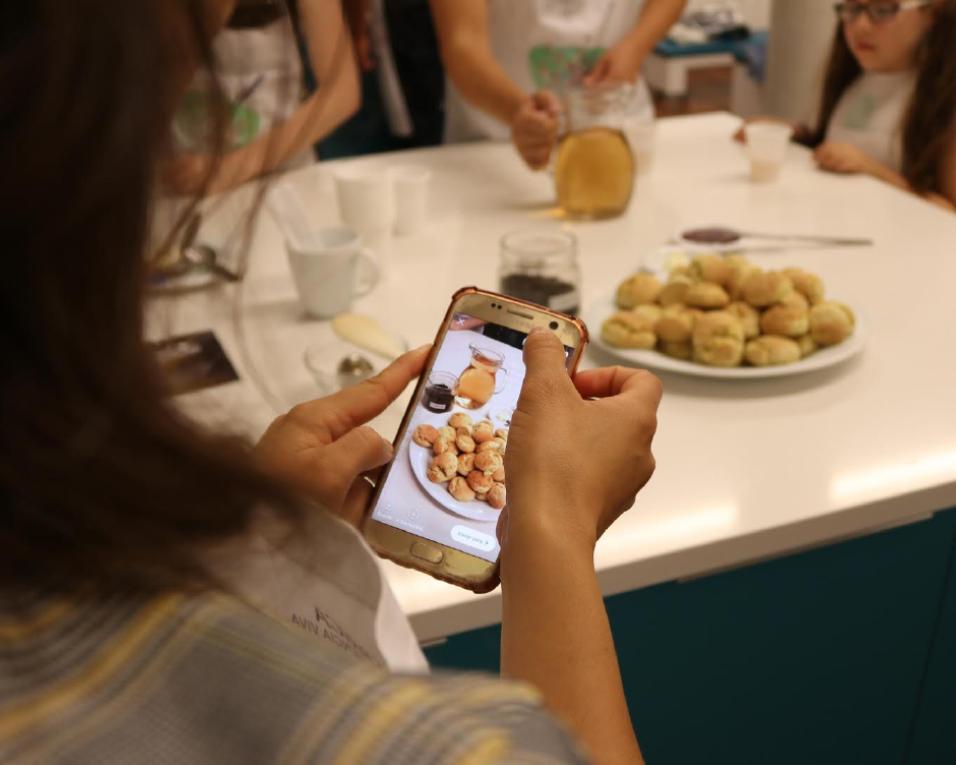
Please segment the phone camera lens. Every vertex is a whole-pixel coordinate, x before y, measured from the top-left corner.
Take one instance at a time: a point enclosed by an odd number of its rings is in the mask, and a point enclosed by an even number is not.
[[[549,324],[549,328],[553,331],[555,331],[558,329],[559,325],[557,321],[551,321]]]

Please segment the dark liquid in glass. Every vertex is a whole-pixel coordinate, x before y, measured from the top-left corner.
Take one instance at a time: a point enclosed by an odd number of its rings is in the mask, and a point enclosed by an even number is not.
[[[443,413],[449,411],[452,407],[454,399],[454,393],[448,385],[440,383],[435,384],[430,384],[426,387],[423,401],[423,405],[427,410],[437,413]]]
[[[580,309],[577,303],[578,294],[575,285],[553,277],[516,273],[504,277],[501,282],[501,291],[505,294],[525,300],[567,314],[576,315]]]

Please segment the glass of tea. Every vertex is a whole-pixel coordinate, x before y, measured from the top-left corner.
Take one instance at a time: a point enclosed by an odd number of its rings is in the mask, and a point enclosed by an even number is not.
[[[470,364],[458,375],[455,401],[460,407],[471,410],[476,410],[487,404],[494,394],[502,390],[504,386],[498,387],[498,376],[506,377],[507,371],[502,366],[505,357],[498,352],[472,343],[469,347],[471,354]]]
[[[624,83],[587,87],[573,87],[565,92],[564,132],[558,143],[554,164],[554,172],[557,202],[567,217],[577,219],[595,219],[615,217],[623,213],[629,202],[634,187],[635,162],[631,147],[622,129],[626,110],[633,97],[634,86]]]

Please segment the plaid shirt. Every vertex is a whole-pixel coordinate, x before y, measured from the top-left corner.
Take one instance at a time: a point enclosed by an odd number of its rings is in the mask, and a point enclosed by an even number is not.
[[[542,708],[533,689],[481,675],[395,676],[369,662],[350,659],[225,595],[168,595],[147,599],[117,596],[88,602],[18,597],[5,594],[0,612],[0,762],[9,763],[251,763],[387,763],[391,765],[522,763],[538,765],[585,762],[572,740]]]

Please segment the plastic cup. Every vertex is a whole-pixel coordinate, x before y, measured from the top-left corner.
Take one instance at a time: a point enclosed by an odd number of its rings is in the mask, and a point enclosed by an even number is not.
[[[789,125],[766,122],[756,122],[747,125],[745,129],[747,151],[750,161],[750,178],[753,183],[769,183],[777,180],[784,162],[793,131]]]
[[[428,214],[428,191],[432,173],[425,167],[414,165],[400,165],[390,168],[390,175],[394,200],[395,220],[395,233],[401,235],[411,235],[419,232],[426,226]]]

